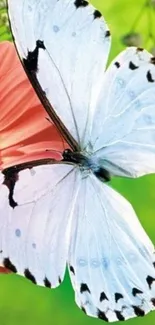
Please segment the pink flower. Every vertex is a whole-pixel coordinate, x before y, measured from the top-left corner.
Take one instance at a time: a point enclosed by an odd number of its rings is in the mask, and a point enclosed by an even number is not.
[[[55,150],[64,151],[64,146],[61,137],[53,123],[48,121],[48,115],[40,102],[25,73],[16,52],[14,45],[10,42],[4,42],[0,44],[0,169],[2,170],[6,168],[20,163],[46,158],[51,158],[60,159],[60,154],[56,153]],[[54,150],[52,151],[46,151],[48,150]]]

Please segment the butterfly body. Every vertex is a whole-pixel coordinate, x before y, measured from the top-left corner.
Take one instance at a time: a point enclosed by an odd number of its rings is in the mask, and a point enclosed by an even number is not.
[[[81,170],[85,172],[86,170],[90,172],[92,172],[99,178],[104,181],[109,181],[110,179],[110,174],[107,170],[103,168],[103,166],[99,164],[98,159],[93,159],[91,154],[76,152],[71,151],[70,149],[66,149],[63,153],[62,155],[63,157],[63,161],[66,162],[70,163],[77,164]]]

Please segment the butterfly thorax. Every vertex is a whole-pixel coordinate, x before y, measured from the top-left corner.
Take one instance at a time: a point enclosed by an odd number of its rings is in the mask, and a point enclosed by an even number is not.
[[[81,169],[86,170],[86,169],[92,171],[95,175],[95,176],[99,178],[103,181],[110,181],[110,173],[105,169],[96,161],[96,162],[92,159],[91,155],[86,154],[88,153],[75,152],[70,150],[71,149],[65,149],[63,153],[63,161],[65,161],[67,163],[75,164],[79,166]]]

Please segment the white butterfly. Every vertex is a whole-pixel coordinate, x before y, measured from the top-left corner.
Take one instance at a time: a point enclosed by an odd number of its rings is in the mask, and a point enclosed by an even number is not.
[[[0,262],[6,267],[19,274],[24,275],[34,283],[52,288],[58,286],[63,279],[67,263],[75,293],[76,304],[87,314],[108,321],[124,320],[136,316],[143,316],[155,308],[155,263],[154,248],[139,222],[130,204],[121,196],[105,183],[111,176],[138,177],[155,171],[155,59],[143,49],[130,48],[121,53],[104,73],[110,48],[110,32],[101,14],[85,0],[8,0],[11,27],[17,48],[24,67],[47,112],[56,125],[72,150],[63,151],[63,159],[60,163],[52,160],[49,164],[43,161],[23,165],[16,166],[3,171],[0,180]]]

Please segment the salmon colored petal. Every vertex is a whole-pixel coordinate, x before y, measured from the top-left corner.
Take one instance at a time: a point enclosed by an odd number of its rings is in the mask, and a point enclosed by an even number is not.
[[[5,274],[12,273],[7,269],[5,268],[0,266],[0,272],[1,274]]]
[[[18,61],[17,57],[14,53],[14,47],[11,42],[5,41],[0,44],[0,63],[1,61],[0,68],[0,79],[4,76],[5,76],[6,73],[11,70],[11,65],[14,69],[15,65],[18,65]],[[12,65],[8,64],[10,60],[11,64]]]
[[[4,169],[13,165],[29,161],[47,158],[51,158],[60,159],[60,155],[54,151],[63,151],[66,146],[63,141],[54,124],[48,121],[48,115],[39,100],[24,71],[13,44],[9,42],[4,42],[0,44],[0,158],[0,169]]]

